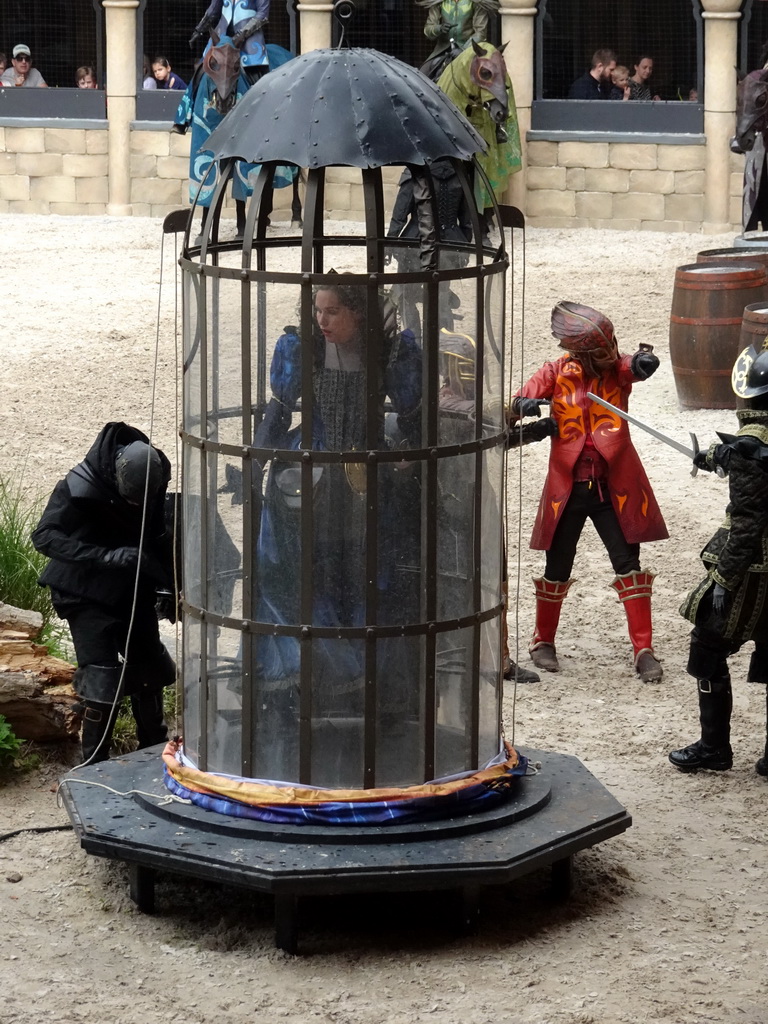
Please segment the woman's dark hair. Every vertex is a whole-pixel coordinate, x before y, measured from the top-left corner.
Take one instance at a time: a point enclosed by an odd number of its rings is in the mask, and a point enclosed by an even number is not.
[[[340,304],[354,313],[364,316],[366,312],[366,290],[364,285],[344,285],[332,283],[334,284],[320,285],[313,289],[313,300],[320,291],[331,291],[335,293]]]
[[[636,69],[639,64],[645,59],[654,60],[653,56],[646,52],[642,52],[633,62],[633,67]]]

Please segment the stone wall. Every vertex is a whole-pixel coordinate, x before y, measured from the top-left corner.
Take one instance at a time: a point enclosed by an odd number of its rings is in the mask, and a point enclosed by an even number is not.
[[[700,231],[704,217],[705,164],[705,143],[690,145],[612,141],[599,142],[532,140],[528,142],[527,219],[530,226],[612,228],[625,230]],[[732,155],[730,159],[730,220],[735,231],[741,228],[741,199],[744,158]]]
[[[527,142],[528,167],[526,209],[528,224],[541,227],[587,227],[632,230],[700,231],[704,217],[705,146],[612,141],[553,141],[533,138]],[[93,122],[91,127],[62,127],[56,123],[6,125],[0,127],[0,212],[104,215],[108,201],[108,122]],[[162,216],[188,204],[189,136],[179,136],[156,124],[135,123],[130,134],[131,209],[134,216]],[[329,214],[336,219],[362,221],[363,208],[360,172],[354,168],[330,168],[325,193]],[[740,231],[743,157],[730,155],[730,221],[735,231]],[[397,190],[398,170],[383,169],[386,212],[388,218]],[[278,214],[291,208],[291,189],[277,190],[274,203]]]
[[[0,126],[0,212],[47,214],[105,214],[108,197],[108,132],[106,122],[98,122],[98,128],[64,128],[57,126]]]
[[[0,125],[0,213],[105,215],[108,201],[108,158],[109,134],[106,122],[98,122],[99,127],[75,128]],[[131,207],[133,215],[160,217],[189,204],[188,181],[190,135],[180,136],[155,125],[136,123],[130,134]],[[335,168],[329,171],[326,189],[326,202],[330,215],[336,219],[360,221],[364,218],[359,169]],[[397,190],[398,170],[384,168],[383,172],[385,203],[388,216]],[[275,192],[275,208],[277,212],[290,210],[292,190],[282,189]]]

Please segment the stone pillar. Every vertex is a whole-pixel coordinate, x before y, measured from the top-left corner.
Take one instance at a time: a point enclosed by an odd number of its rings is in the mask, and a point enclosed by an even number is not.
[[[741,0],[701,0],[705,30],[704,37],[705,84],[704,97],[704,128],[706,139],[704,213],[704,231],[730,231],[729,194],[730,160],[729,141],[734,132],[737,86],[738,21],[740,17]]]
[[[510,184],[504,200],[525,212],[527,191],[527,150],[526,137],[531,125],[531,112],[534,89],[534,19],[537,12],[538,0],[501,0],[501,42],[506,45],[504,57],[515,95],[522,148],[522,168],[511,180]]]
[[[130,216],[132,212],[130,201],[131,188],[130,165],[130,125],[136,115],[136,72],[137,64],[136,41],[138,0],[102,0],[105,12],[106,52],[106,79],[109,155],[108,159],[109,191],[106,213],[113,216]]]
[[[312,50],[331,47],[332,12],[334,4],[323,0],[303,0],[298,3],[296,8],[299,13],[300,23],[300,43],[301,53],[306,53]]]

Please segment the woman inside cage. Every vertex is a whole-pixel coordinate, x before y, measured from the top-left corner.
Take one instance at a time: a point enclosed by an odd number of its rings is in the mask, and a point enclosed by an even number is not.
[[[330,452],[417,447],[421,437],[422,352],[410,330],[399,331],[395,305],[383,295],[369,307],[365,287],[341,283],[319,286],[314,292],[312,340],[300,338],[297,327],[288,326],[277,342],[269,374],[273,394],[255,437],[256,448],[294,450],[303,447],[301,418],[294,416],[302,397],[302,358],[313,356],[311,449]],[[367,584],[366,555],[367,468],[364,462],[324,462],[321,457],[312,467],[312,623],[316,626],[354,627],[366,623]],[[302,580],[302,463],[273,457],[268,465],[256,554],[257,620],[277,624],[299,624]],[[419,588],[413,586],[413,565],[418,564],[420,477],[404,451],[404,461],[382,461],[377,472],[377,532],[376,623],[384,625],[405,623],[418,611]],[[321,716],[362,711],[365,640],[328,638],[312,640],[313,710]],[[295,637],[267,636],[258,640],[255,673],[269,704],[274,701],[278,709],[294,715],[301,660],[300,642]],[[389,664],[386,685],[394,711],[404,711],[406,670]],[[376,380],[368,380],[367,341],[371,337],[379,347]],[[368,402],[377,402],[378,438],[367,438]]]

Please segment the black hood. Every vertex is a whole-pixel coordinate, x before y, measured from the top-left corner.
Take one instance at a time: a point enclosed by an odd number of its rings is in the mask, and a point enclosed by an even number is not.
[[[135,441],[149,443],[149,439],[142,431],[123,422],[109,422],[102,429],[94,441],[84,460],[72,470],[71,474],[97,490],[104,500],[124,504],[117,487],[115,462],[118,450]],[[155,449],[160,457],[163,475],[161,493],[164,494],[171,477],[171,464],[162,451]]]

